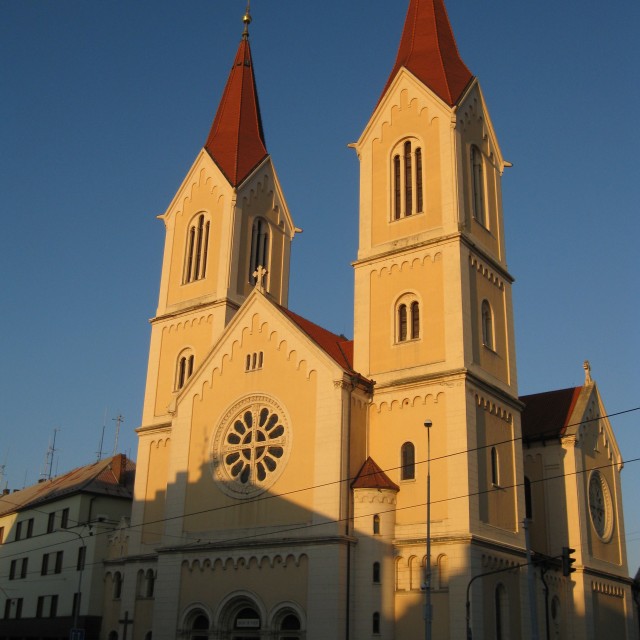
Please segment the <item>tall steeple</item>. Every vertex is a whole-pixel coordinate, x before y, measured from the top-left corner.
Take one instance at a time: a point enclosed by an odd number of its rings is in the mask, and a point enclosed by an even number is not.
[[[395,64],[382,93],[383,96],[400,69],[404,66],[451,107],[456,103],[473,76],[460,57],[443,0],[411,0]]]
[[[243,35],[217,112],[205,145],[207,151],[234,187],[238,186],[268,154],[265,143],[253,67],[249,38],[248,26],[251,20],[248,6],[243,21],[245,25]]]

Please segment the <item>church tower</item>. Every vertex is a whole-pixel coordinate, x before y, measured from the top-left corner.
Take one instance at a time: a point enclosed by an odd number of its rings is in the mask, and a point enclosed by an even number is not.
[[[158,217],[164,222],[166,233],[158,308],[152,322],[152,333],[142,425],[146,427],[166,422],[178,395],[255,285],[257,276],[268,296],[285,307],[288,299],[290,246],[295,230],[265,143],[254,73],[248,30],[251,19],[248,9],[244,19],[244,31],[215,117],[205,144],[165,213]]]
[[[444,591],[453,590],[451,602],[462,602],[468,576],[481,573],[487,546],[499,544],[521,552],[524,542],[521,525],[524,516],[519,487],[523,479],[511,292],[512,279],[506,265],[500,181],[505,166],[479,84],[458,52],[443,0],[411,0],[395,64],[366,128],[355,145],[360,163],[360,203],[359,244],[355,273],[354,370],[376,382],[369,417],[369,454],[399,486],[396,525],[397,581],[399,592],[419,589],[424,558],[427,457],[431,458],[432,589],[436,590],[441,613],[446,611]],[[412,619],[403,609],[420,610],[405,597],[396,601],[396,621]],[[451,637],[463,637],[462,621],[451,616]],[[424,421],[431,422],[429,452]],[[508,553],[497,560],[514,561]],[[449,585],[449,575],[460,577]]]

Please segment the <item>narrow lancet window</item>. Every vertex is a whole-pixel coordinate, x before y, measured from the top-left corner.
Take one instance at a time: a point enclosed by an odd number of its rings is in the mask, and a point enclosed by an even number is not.
[[[190,225],[187,237],[187,245],[185,255],[185,260],[183,282],[185,284],[205,278],[206,272],[206,264],[208,252],[210,222],[206,220],[204,214],[200,214]]]
[[[404,146],[404,155],[405,173],[404,177],[405,189],[405,215],[408,216],[412,215],[412,201],[413,197],[412,190],[413,177],[412,174],[412,161],[411,142],[407,141]]]

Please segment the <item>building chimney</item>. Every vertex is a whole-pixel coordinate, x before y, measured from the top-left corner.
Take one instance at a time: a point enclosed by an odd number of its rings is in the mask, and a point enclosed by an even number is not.
[[[124,480],[124,477],[126,469],[126,456],[123,454],[118,454],[112,458],[111,465],[111,469],[115,477],[118,484],[122,484]]]

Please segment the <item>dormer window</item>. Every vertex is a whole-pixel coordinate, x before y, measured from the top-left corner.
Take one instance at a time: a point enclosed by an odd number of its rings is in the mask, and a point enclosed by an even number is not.
[[[407,140],[399,146],[393,155],[392,166],[393,201],[393,212],[392,219],[397,220],[422,212],[424,208],[423,170],[422,151],[415,140]]]
[[[189,226],[187,237],[187,244],[185,254],[185,260],[183,282],[185,284],[199,280],[204,278],[206,274],[206,267],[208,251],[210,222],[206,219],[204,214],[202,213],[195,217]]]

